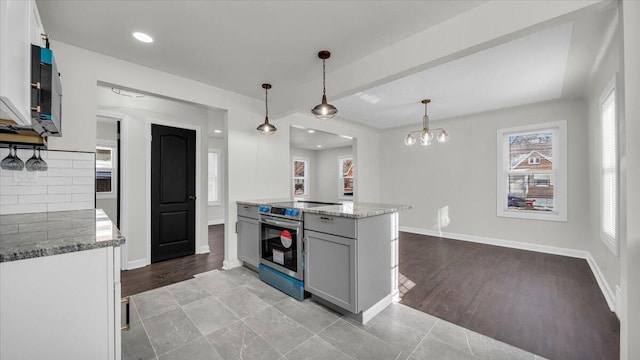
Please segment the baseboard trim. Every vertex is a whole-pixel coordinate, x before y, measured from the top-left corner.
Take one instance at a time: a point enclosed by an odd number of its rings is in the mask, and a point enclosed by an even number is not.
[[[445,238],[473,242],[504,247],[538,252],[556,255],[566,256],[576,258],[586,259],[590,252],[579,250],[542,245],[526,243],[509,240],[499,239],[472,235],[451,233],[425,229],[401,226],[399,229],[400,231],[418,234]]]
[[[224,224],[224,219],[219,219],[215,220],[208,220],[208,225],[217,225]]]
[[[610,287],[597,263],[589,251],[562,248],[536,244],[525,243],[508,240],[498,239],[471,235],[451,233],[412,227],[406,227],[400,226],[400,231],[424,235],[485,244],[544,253],[578,258],[586,260],[608,305],[610,311],[617,313],[618,307],[616,306],[619,296],[618,294],[614,294]]]
[[[202,245],[204,246],[200,246],[196,252],[196,254],[205,254],[210,252],[210,249],[208,245]]]
[[[241,266],[242,266],[242,261],[241,261],[238,259],[235,259],[231,260],[224,260],[222,269],[225,270],[227,270]]]
[[[125,270],[131,270],[144,267],[147,265],[147,262],[145,258],[141,258],[143,259],[132,260],[134,261],[128,261],[126,265]]]
[[[591,254],[589,253],[586,259],[592,272],[609,307],[611,311],[617,313],[616,304],[616,297],[610,287],[597,263]]]

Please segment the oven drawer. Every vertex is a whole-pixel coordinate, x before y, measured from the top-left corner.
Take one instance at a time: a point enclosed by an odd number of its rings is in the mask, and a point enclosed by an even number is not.
[[[254,219],[258,219],[259,212],[258,211],[258,206],[254,205],[237,204],[237,215]]]
[[[312,230],[329,234],[350,238],[357,238],[357,223],[356,219],[335,216],[304,213],[304,228],[307,230]]]

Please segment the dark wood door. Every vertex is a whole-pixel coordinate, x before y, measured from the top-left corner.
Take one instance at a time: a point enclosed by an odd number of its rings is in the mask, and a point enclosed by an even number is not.
[[[156,262],[183,256],[195,254],[195,167],[196,131],[158,125],[152,125],[151,182],[151,261]]]

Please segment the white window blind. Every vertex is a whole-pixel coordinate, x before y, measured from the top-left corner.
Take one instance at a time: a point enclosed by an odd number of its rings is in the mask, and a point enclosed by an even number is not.
[[[617,147],[617,133],[616,129],[617,123],[615,82],[612,82],[605,91],[601,100],[601,147],[602,151],[601,158],[601,238],[611,249],[615,253],[617,253]]]
[[[214,205],[219,203],[219,152],[216,150],[209,150],[208,155],[208,201],[210,205]]]

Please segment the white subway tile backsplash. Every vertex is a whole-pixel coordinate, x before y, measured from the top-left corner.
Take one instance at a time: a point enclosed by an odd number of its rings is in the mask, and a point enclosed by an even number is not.
[[[12,186],[4,186],[0,187],[0,194],[5,195],[28,195],[47,194],[47,186],[24,186],[14,185]]]
[[[79,160],[72,160],[73,164],[72,167],[78,169],[94,169],[95,167],[95,161]]]
[[[70,152],[52,151],[48,153],[48,159],[72,160],[89,160],[94,161],[95,157],[95,153],[81,152]]]
[[[73,203],[74,202],[85,202],[94,201],[95,199],[95,193],[93,192],[89,193],[83,194],[73,194],[71,195]]]
[[[42,212],[47,212],[47,204],[42,204],[35,204],[13,205],[0,205],[0,215],[15,214],[27,213]]]
[[[82,169],[60,168],[55,168],[47,170],[47,175],[50,176],[95,176],[95,169]]]
[[[30,172],[25,169],[21,171],[0,170],[0,214],[15,214],[40,212],[91,209],[95,207],[95,153],[53,151],[41,151],[41,157],[47,161],[48,170],[42,172],[38,171]],[[23,161],[27,161],[33,154],[33,150],[27,149],[20,149],[17,154]],[[8,156],[8,149],[2,148],[0,152],[0,159]]]
[[[51,203],[72,202],[72,194],[59,194],[57,195],[19,195],[19,204],[24,204]]]
[[[0,205],[13,205],[18,204],[18,196],[16,195],[0,195]]]
[[[95,190],[94,186],[90,185],[72,185],[68,186],[48,186],[48,194],[84,194],[89,193],[94,194]]]
[[[59,203],[53,203],[47,204],[48,211],[62,211],[79,210],[90,209],[95,208],[95,204],[92,200],[91,202],[81,202]]]
[[[73,167],[73,160],[66,160],[50,159],[46,161],[48,165],[49,169],[58,168],[60,168],[69,169]]]
[[[77,176],[72,178],[73,180],[73,184],[76,185],[94,185],[95,181],[95,177],[94,176],[90,176],[84,177]]]

